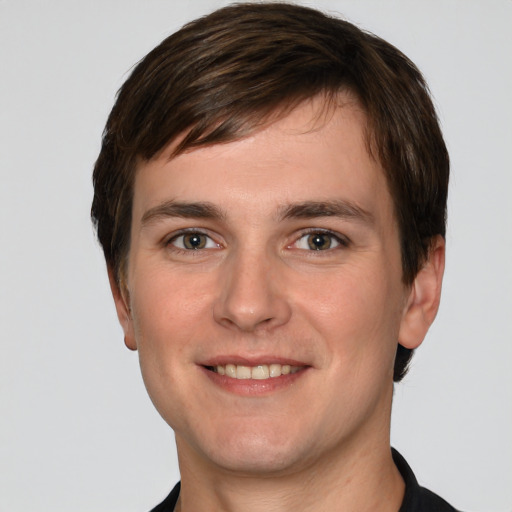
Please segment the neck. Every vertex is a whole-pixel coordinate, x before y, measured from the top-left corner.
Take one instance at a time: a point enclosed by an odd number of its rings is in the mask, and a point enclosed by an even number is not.
[[[296,471],[281,472],[274,474],[242,474],[218,468],[201,470],[191,454],[179,449],[182,483],[177,512],[237,512],[241,510],[245,512],[330,512],[336,510],[364,512],[368,511],[395,512],[399,510],[404,495],[405,485],[392,459],[388,442],[380,445],[359,444],[356,450],[345,449],[343,454],[334,449],[330,456],[304,466]]]

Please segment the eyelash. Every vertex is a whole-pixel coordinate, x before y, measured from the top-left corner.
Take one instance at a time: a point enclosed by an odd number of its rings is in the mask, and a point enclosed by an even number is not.
[[[299,250],[311,253],[315,253],[330,252],[336,249],[341,249],[346,248],[351,244],[348,238],[330,230],[315,228],[311,228],[300,232],[299,236],[290,244],[286,247],[292,249],[300,240],[310,235],[318,235],[327,236],[336,243],[335,247],[329,247],[325,249],[297,249]],[[216,248],[220,248],[223,246],[216,241],[208,233],[203,230],[195,228],[188,228],[175,233],[169,238],[164,241],[165,247],[169,248],[174,252],[181,254],[193,255],[197,255],[205,249],[213,249],[213,247],[202,247],[195,249],[189,249],[178,247],[174,244],[179,238],[189,234],[195,234],[206,237],[215,244]]]

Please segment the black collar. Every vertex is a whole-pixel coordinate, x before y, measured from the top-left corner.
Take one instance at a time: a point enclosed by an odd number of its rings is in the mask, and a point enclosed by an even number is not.
[[[406,487],[403,502],[398,512],[458,512],[454,508],[441,498],[430,491],[420,486],[411,468],[402,456],[395,449],[391,449],[394,462],[402,476]]]

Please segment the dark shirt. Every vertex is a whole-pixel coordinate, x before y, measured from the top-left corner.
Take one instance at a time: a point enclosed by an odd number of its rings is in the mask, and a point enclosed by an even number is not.
[[[405,460],[396,450],[392,449],[392,453],[394,462],[401,474],[406,486],[403,502],[398,512],[457,512],[457,510],[441,498],[427,489],[420,486],[412,470]]]
[[[403,502],[398,512],[456,512],[458,511],[441,498],[430,491],[420,486],[413,472],[405,460],[394,448],[392,451],[394,461],[402,476],[406,487]],[[180,483],[178,483],[165,500],[150,512],[173,512],[175,506],[179,496],[180,488]]]

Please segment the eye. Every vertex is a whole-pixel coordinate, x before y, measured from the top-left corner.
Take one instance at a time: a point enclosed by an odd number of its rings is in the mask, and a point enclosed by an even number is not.
[[[179,249],[186,250],[197,250],[204,249],[217,248],[218,244],[214,242],[211,238],[203,233],[194,231],[181,234],[174,237],[168,243]]]
[[[296,241],[294,245],[297,249],[317,251],[324,251],[335,248],[341,245],[346,245],[340,238],[331,233],[325,232],[311,232],[303,235]]]

